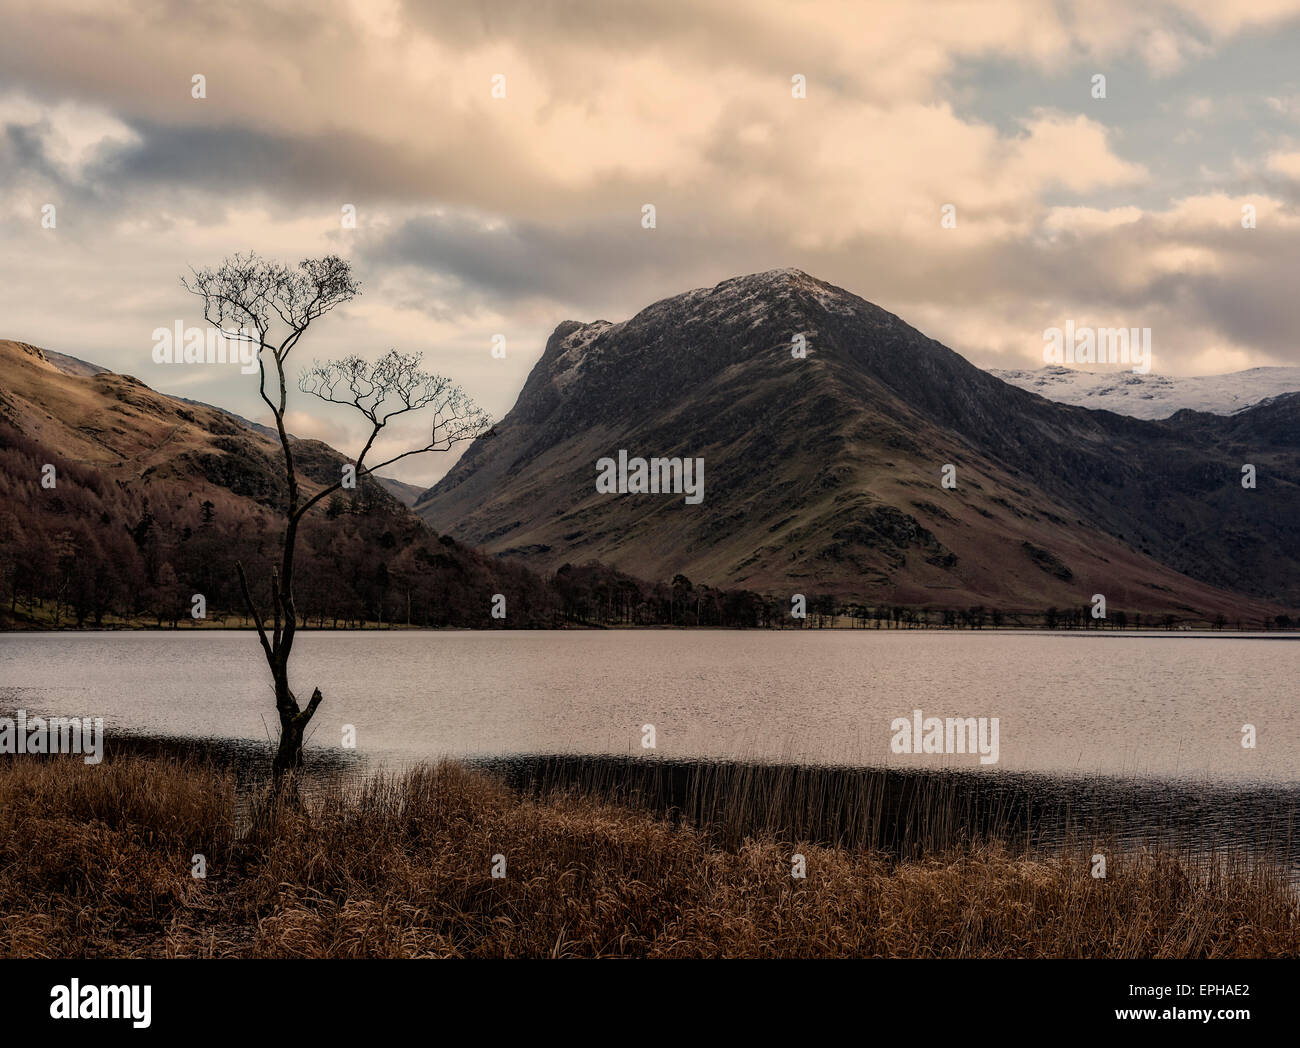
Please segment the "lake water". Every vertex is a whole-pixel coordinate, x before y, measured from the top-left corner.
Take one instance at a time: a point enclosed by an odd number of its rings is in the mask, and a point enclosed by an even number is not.
[[[354,726],[360,755],[399,762],[442,756],[559,753],[643,755],[643,726],[653,724],[657,757],[750,759],[1000,772],[1153,777],[1169,780],[1284,784],[1300,781],[1300,638],[1238,635],[806,630],[802,631],[300,632],[291,669],[301,701],[319,684],[324,694],[310,741],[314,747],[340,747],[345,724]],[[0,708],[105,718],[111,746],[112,731],[265,740],[275,725],[268,674],[255,635],[247,631],[0,634]],[[891,751],[892,721],[922,716],[998,718],[998,762],[987,766],[970,754],[897,754]],[[1255,749],[1240,744],[1246,723],[1256,728]]]
[[[331,777],[447,756],[490,762],[522,788],[579,785],[708,822],[730,794],[708,786],[727,780],[738,759],[749,784],[744,816],[730,825],[900,849],[954,832],[1024,836],[1048,845],[1084,840],[1139,846],[1162,841],[1196,855],[1263,855],[1284,862],[1300,885],[1300,718],[1294,691],[1300,675],[1300,640],[1281,635],[806,630],[802,631],[310,632],[298,636],[292,678],[301,701],[319,684],[324,694],[309,743],[309,767]],[[266,743],[276,728],[269,679],[255,635],[247,631],[0,634],[0,713],[104,717],[108,749],[127,735],[218,741],[244,768],[251,749],[237,740]],[[895,720],[911,721],[917,708],[925,718],[998,718],[998,761],[986,765],[973,753],[894,753]],[[934,797],[955,821],[935,837]],[[354,728],[357,750],[342,748],[345,725]],[[1242,747],[1243,725],[1254,726],[1256,746]],[[642,747],[648,724],[654,728],[654,750]],[[267,758],[259,747],[253,765],[264,769]],[[876,812],[864,825],[856,812]]]

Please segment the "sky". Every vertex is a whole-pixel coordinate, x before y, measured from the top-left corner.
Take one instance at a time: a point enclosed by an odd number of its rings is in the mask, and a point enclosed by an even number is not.
[[[1040,367],[1047,327],[1150,327],[1154,373],[1211,374],[1300,361],[1296,259],[1300,250],[1300,0],[1146,2],[729,0],[424,3],[378,0],[197,4],[164,1],[0,0],[0,336],[85,358],[154,386],[267,421],[254,379],[232,366],[155,364],[155,329],[203,325],[200,304],[179,283],[187,272],[248,250],[286,262],[332,253],[350,259],[364,294],[320,321],[293,353],[298,366],[350,353],[423,352],[425,367],[451,377],[497,418],[508,411],[557,323],[622,319],[663,297],[747,273],[794,266],[873,301],[983,367]],[[344,411],[298,399],[288,416],[291,430],[355,451],[363,432]],[[397,476],[432,484],[455,456],[408,458]],[[505,336],[505,358],[492,355],[493,335]],[[644,205],[655,206],[654,229],[642,226]]]

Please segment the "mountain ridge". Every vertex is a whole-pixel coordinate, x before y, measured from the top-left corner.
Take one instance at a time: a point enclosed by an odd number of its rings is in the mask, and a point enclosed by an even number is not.
[[[1107,410],[1147,420],[1164,420],[1185,409],[1228,416],[1270,399],[1300,391],[1300,367],[1258,367],[1218,375],[1175,377],[1155,373],[1137,374],[1130,370],[1092,371],[1049,364],[1041,369],[990,369],[990,373],[1007,382],[1058,402],[1099,410]]]
[[[0,340],[21,348],[30,355],[34,355],[65,375],[92,378],[102,375],[112,375],[116,373],[103,366],[72,355],[40,348],[29,344],[10,340]],[[172,394],[158,394],[170,399],[196,407],[216,411],[255,433],[278,444],[278,433],[272,428],[249,419],[233,411],[204,401]],[[374,479],[388,492],[410,509],[425,488],[396,479],[375,474]],[[291,440],[302,439],[290,433]]]
[[[1203,422],[1149,422],[1055,403],[1001,381],[871,302],[797,270],[771,270],[660,299],[621,323],[566,321],[557,326],[492,442],[477,441],[415,507],[434,526],[499,555],[520,556],[549,569],[592,557],[645,577],[680,572],[710,583],[793,590],[818,586],[849,595],[922,603],[951,598],[971,603],[1087,601],[1097,584],[1135,604],[1156,607],[1181,590],[1177,603],[1222,604],[1229,590],[1272,603],[1300,604],[1300,563],[1284,552],[1285,571],[1269,570],[1270,541],[1293,538],[1297,472],[1261,462],[1271,492],[1254,503],[1231,503],[1243,460],[1186,446],[1194,438],[1250,439],[1249,424],[1235,430]],[[631,454],[703,457],[708,464],[708,493],[695,518],[666,501],[634,496],[602,501],[593,488],[593,462],[623,447]],[[1295,466],[1297,403],[1281,398],[1279,437],[1262,451]],[[1215,539],[1213,520],[1228,510],[1245,514],[1231,541]],[[944,464],[957,467],[959,497],[939,487]],[[807,341],[806,359],[791,358],[792,339],[801,334]],[[1073,586],[1043,563],[1068,564]],[[1176,521],[1151,518],[1153,506]]]

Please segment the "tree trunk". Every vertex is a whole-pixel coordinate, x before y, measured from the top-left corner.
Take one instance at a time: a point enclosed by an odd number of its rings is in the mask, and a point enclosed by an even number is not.
[[[280,717],[281,727],[279,743],[273,765],[273,778],[278,782],[299,771],[303,763],[302,750],[305,725],[299,722],[300,714],[289,714],[282,712]]]
[[[319,688],[315,689],[306,709],[300,710],[296,700],[288,686],[287,667],[282,667],[275,672],[277,706],[280,722],[280,737],[273,765],[273,780],[278,787],[301,769],[303,762],[303,745],[306,728],[323,698]]]

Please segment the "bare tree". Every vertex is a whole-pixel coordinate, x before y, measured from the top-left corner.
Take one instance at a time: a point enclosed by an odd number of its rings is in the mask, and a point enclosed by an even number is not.
[[[294,462],[293,442],[285,427],[287,400],[286,359],[315,320],[361,293],[347,261],[335,256],[304,260],[295,269],[251,254],[230,256],[218,268],[194,271],[182,286],[203,300],[204,320],[221,328],[226,337],[251,343],[258,354],[260,393],[274,419],[283,454],[286,494],[280,564],[271,571],[271,633],[252,596],[242,563],[236,565],[243,598],[252,617],[273,678],[280,733],[272,774],[278,784],[301,766],[304,731],[323,698],[318,686],[302,709],[289,685],[289,660],[299,622],[293,594],[294,561],[299,529],[306,515],[314,506],[344,486],[345,469],[336,481],[309,494],[302,490]],[[444,450],[487,431],[491,420],[450,380],[420,370],[421,357],[392,351],[373,364],[355,356],[336,362],[318,363],[301,375],[298,388],[327,402],[352,406],[370,423],[370,434],[351,468],[357,483],[375,471],[411,455]],[[396,416],[431,408],[434,416],[428,442],[371,465],[365,462],[385,426]]]

